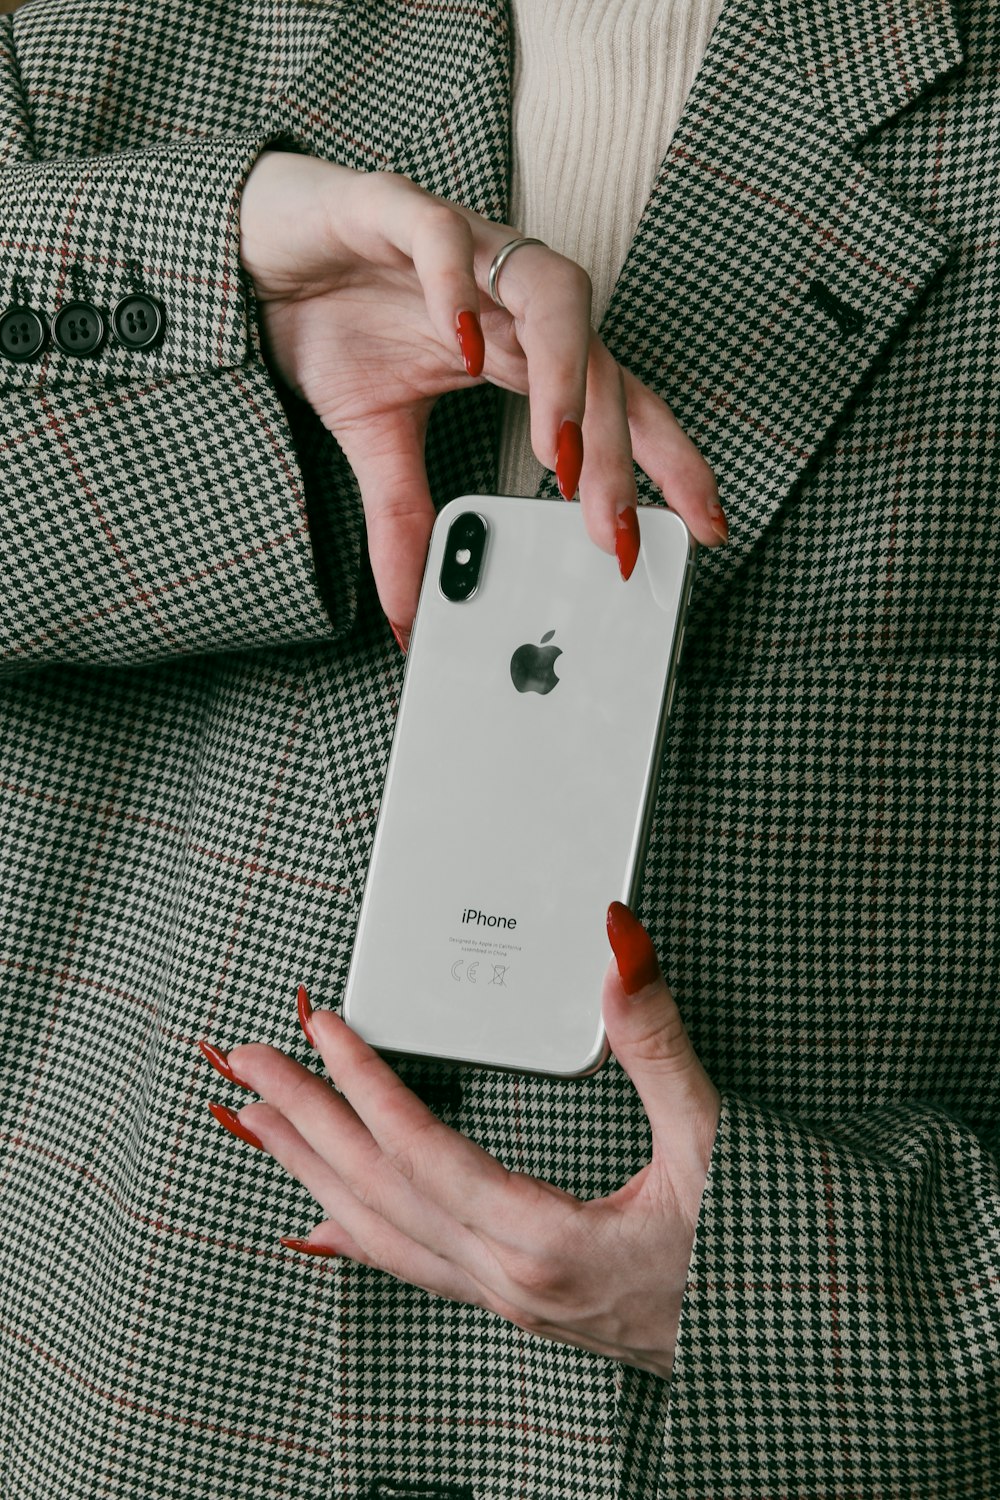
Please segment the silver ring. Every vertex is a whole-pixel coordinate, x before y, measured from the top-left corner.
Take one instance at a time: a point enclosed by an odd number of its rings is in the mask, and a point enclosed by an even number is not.
[[[498,294],[497,287],[498,276],[505,262],[514,251],[522,246],[536,244],[544,244],[541,240],[529,237],[517,237],[503,246],[494,258],[489,269],[488,282],[488,296],[499,306],[509,311]]]

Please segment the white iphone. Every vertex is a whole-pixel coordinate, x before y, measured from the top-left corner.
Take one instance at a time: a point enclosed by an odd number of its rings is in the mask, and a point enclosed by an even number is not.
[[[610,1055],[601,1017],[601,985],[611,953],[606,934],[606,907],[615,899],[635,907],[697,550],[682,519],[664,507],[639,507],[640,551],[629,581],[587,535],[580,504],[521,497],[466,495],[445,504],[433,527],[343,1003],[343,1017],[370,1045],[384,1053],[566,1078],[593,1074]]]

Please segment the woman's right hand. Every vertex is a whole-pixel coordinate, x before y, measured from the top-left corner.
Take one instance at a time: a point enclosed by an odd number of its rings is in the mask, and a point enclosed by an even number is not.
[[[578,488],[589,535],[604,551],[627,555],[629,534],[636,538],[633,456],[700,542],[717,546],[727,534],[713,473],[663,401],[616,362],[590,326],[591,283],[584,269],[545,246],[523,246],[504,264],[498,288],[510,312],[487,297],[488,271],[497,251],[520,232],[428,193],[402,175],[361,173],[315,157],[271,150],[261,153],[247,179],[241,200],[241,262],[254,283],[268,360],[295,394],[308,401],[343,449],[360,485],[375,585],[389,622],[405,641],[412,625],[434,514],[424,462],[424,438],[433,404],[442,393],[487,381],[529,395],[532,447],[539,461],[556,472],[567,500]]]

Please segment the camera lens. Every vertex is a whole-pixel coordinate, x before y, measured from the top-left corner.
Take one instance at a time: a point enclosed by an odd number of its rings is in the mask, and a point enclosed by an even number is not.
[[[447,538],[439,583],[442,592],[447,599],[464,601],[474,593],[478,585],[486,543],[487,529],[484,519],[474,512],[463,512],[452,524]]]

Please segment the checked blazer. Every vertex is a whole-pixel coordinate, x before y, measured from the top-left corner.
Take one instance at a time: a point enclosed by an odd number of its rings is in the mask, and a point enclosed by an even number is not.
[[[159,347],[0,361],[2,717],[0,889],[0,1491],[9,1500],[148,1496],[163,1500],[352,1500],[389,1495],[474,1500],[776,1500],[780,1497],[986,1497],[1000,1493],[1000,1068],[998,730],[997,350],[1000,337],[1000,11],[988,0],[727,0],[601,327],[613,354],[668,400],[718,474],[732,541],[701,559],[641,904],[699,1056],[724,1095],[722,1119],[697,1229],[672,1381],[537,1336],[348,1260],[322,1262],[286,1253],[277,1237],[306,1233],[322,1213],[297,1181],[217,1128],[204,1106],[226,1092],[194,1044],[268,1040],[316,1066],[294,1018],[297,981],[319,1006],[339,1003],[403,668],[373,592],[357,488],[334,439],[271,372],[239,246],[239,193],[268,143],[371,170],[394,170],[494,218],[506,219],[511,32],[503,0],[34,1],[0,23],[0,296],[49,317],[73,298],[107,309],[130,290],[162,300],[167,324]],[[558,1081],[467,1068],[454,1087],[429,1063],[399,1069],[445,1119],[510,1165],[587,1198],[610,1192],[648,1160],[649,1130],[634,1090],[615,1059],[590,1079]],[[428,439],[435,500],[495,485],[497,393],[485,386],[440,401]]]

